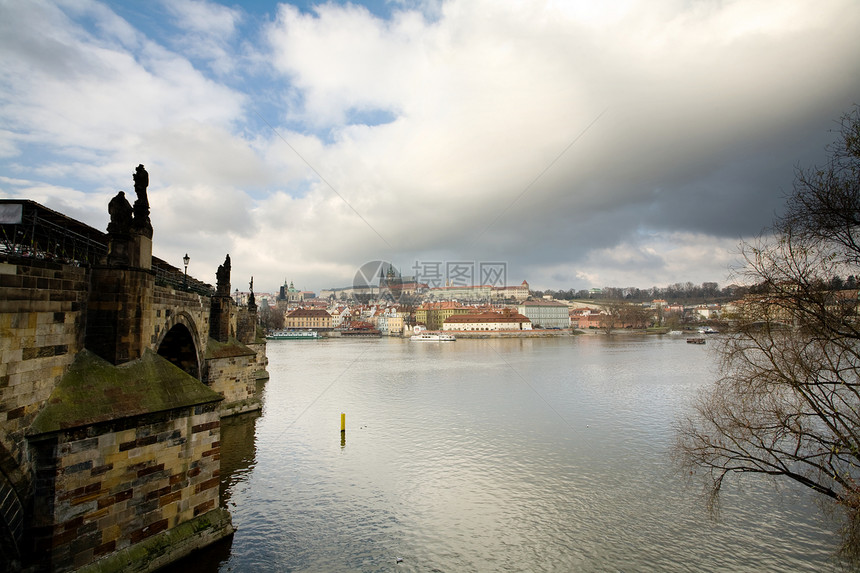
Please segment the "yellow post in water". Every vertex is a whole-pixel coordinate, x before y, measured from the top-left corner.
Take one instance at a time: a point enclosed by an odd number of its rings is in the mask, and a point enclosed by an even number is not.
[[[341,413],[341,432],[344,433],[345,433],[346,428],[345,423],[345,413]]]

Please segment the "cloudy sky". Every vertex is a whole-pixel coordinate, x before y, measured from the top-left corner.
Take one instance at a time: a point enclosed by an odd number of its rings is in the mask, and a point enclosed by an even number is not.
[[[797,167],[821,163],[839,117],[860,100],[860,4],[855,0],[630,0],[626,1],[388,0],[309,2],[161,0],[0,0],[0,197],[32,199],[104,230],[108,224],[107,202],[120,189],[133,195],[132,172],[142,162],[149,172],[155,254],[179,267],[186,251],[191,256],[190,274],[211,284],[226,253],[232,255],[234,288],[245,289],[252,274],[257,292],[274,291],[285,279],[308,291],[348,285],[365,261],[391,261],[407,276],[435,264],[471,263],[477,271],[481,263],[506,263],[508,285],[527,280],[533,288],[646,287],[684,281],[725,283],[740,239],[758,234],[781,208]]]

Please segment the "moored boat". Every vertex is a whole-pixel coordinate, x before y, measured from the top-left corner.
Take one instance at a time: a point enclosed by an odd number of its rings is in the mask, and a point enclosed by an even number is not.
[[[313,340],[322,338],[319,333],[320,332],[309,330],[281,330],[273,332],[266,336],[267,339],[272,340]]]
[[[409,337],[411,341],[437,341],[441,342],[450,341],[455,341],[456,337],[452,334],[436,333],[420,332]]]

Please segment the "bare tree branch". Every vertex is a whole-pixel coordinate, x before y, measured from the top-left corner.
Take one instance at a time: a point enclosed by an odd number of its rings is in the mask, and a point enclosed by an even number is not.
[[[776,220],[770,232],[740,246],[744,264],[735,274],[756,288],[741,302],[734,333],[723,338],[718,348],[722,376],[700,395],[690,414],[678,424],[675,457],[687,473],[700,476],[711,498],[716,501],[727,476],[739,473],[753,473],[791,480],[832,500],[844,512],[843,553],[860,564],[860,318],[857,292],[834,289],[834,277],[859,274],[860,268],[860,109],[856,108],[841,122],[841,141],[828,148],[830,158],[825,166],[797,171],[794,191],[787,199],[787,213]]]

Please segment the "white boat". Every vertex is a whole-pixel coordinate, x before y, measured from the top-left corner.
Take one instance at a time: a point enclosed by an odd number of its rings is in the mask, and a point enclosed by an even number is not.
[[[411,336],[409,340],[416,341],[437,341],[441,342],[450,341],[455,341],[456,339],[454,335],[449,334],[435,333],[421,332]]]
[[[272,340],[314,340],[322,338],[317,331],[305,330],[279,330],[281,331],[276,331],[266,336],[267,339]]]

